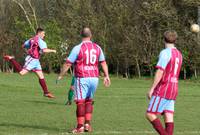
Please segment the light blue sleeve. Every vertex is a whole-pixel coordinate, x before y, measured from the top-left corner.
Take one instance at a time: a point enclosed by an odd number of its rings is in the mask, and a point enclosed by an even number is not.
[[[43,50],[41,49],[46,49],[47,47],[47,45],[45,41],[43,41],[40,37],[38,41],[40,49]]]
[[[29,41],[31,40],[28,40],[24,42],[24,48],[28,49],[29,47],[30,49],[30,45]]]
[[[101,48],[100,49],[100,54],[99,59],[100,63],[101,61],[105,61],[105,57],[103,52]]]
[[[74,63],[76,60],[80,51],[81,46],[79,45],[77,46],[75,46],[70,53],[67,59],[67,62]]]
[[[167,49],[162,50],[159,56],[159,59],[157,64],[156,67],[162,70],[166,70],[165,69],[171,58],[171,49],[167,48]]]

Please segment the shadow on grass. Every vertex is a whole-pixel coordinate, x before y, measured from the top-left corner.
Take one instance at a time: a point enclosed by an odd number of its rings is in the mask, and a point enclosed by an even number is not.
[[[72,134],[72,128],[70,129],[61,129],[53,127],[50,127],[38,125],[27,125],[23,124],[9,123],[0,123],[0,127],[9,127],[22,128],[26,128],[38,130],[44,130],[52,132],[57,132],[55,133],[59,135],[60,133],[61,135],[64,134],[64,135],[67,134]]]
[[[63,104],[59,103],[55,101],[44,101],[30,100],[24,100],[24,102],[27,102],[37,104],[47,104],[51,105],[49,104],[56,105],[60,105],[64,106],[64,101]]]
[[[66,129],[59,129],[54,127],[50,127],[38,125],[27,125],[23,124],[9,123],[0,123],[0,127],[9,127],[24,128],[29,128],[34,129],[45,130],[59,132],[66,132]]]

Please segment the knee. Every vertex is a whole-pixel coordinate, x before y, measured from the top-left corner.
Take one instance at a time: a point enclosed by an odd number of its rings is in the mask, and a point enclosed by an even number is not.
[[[44,75],[38,75],[39,80],[40,79],[44,79]]]
[[[22,76],[29,72],[28,70],[23,69],[18,73]]]
[[[157,118],[155,114],[149,113],[147,111],[145,115],[147,120],[152,121]]]
[[[46,79],[43,77],[37,77],[40,79]]]
[[[175,121],[173,119],[173,113],[166,113],[164,114],[165,120],[166,123]]]
[[[92,104],[93,100],[89,98],[86,98],[85,103],[88,104]]]
[[[151,114],[147,112],[146,113],[145,115],[146,119],[150,119],[149,118]]]

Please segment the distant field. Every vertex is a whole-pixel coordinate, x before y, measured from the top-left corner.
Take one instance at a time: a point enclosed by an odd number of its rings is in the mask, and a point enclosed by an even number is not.
[[[75,126],[76,119],[75,118],[75,103],[71,106],[64,106],[66,95],[70,82],[70,78],[61,80],[57,86],[55,83],[56,75],[46,75],[47,83],[50,89],[57,98],[51,100],[44,97],[43,98],[41,90],[36,77],[33,73],[23,77],[21,77],[17,74],[10,74],[0,73],[0,135],[67,135],[70,130]],[[136,79],[127,80],[123,79],[112,78],[112,85],[109,89],[104,88],[101,80],[95,98],[94,118],[92,122],[93,128],[94,130],[92,134],[107,135],[155,135],[154,131],[144,116],[148,103],[146,97],[146,93],[150,85],[152,80]],[[175,124],[175,135],[200,135],[200,83],[192,81],[180,81],[179,88],[180,92],[176,103]]]

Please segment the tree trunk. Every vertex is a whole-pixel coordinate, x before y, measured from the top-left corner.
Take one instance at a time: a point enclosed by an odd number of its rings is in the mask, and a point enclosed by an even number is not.
[[[187,76],[186,77],[187,72],[185,67],[184,70],[184,80],[186,80]]]
[[[194,75],[195,79],[199,78],[197,76],[197,71],[196,66],[194,70]]]
[[[149,70],[150,68],[150,77],[153,77],[153,69],[150,65]]]
[[[128,74],[126,69],[125,74],[125,78],[128,79]]]
[[[119,61],[117,59],[117,63],[116,72],[118,78],[119,76]]]
[[[28,17],[28,12],[27,12],[22,4],[16,0],[14,0],[12,1],[19,5],[21,9],[22,9],[29,24],[31,29],[35,32],[36,32],[35,28],[31,21],[29,15]]]
[[[139,63],[137,58],[135,58],[136,62],[137,74],[140,79],[141,77],[141,72]]]
[[[129,79],[130,77],[130,70],[131,69],[127,68],[127,73]]]
[[[53,72],[52,71],[52,65],[53,64],[49,63],[49,73]]]

